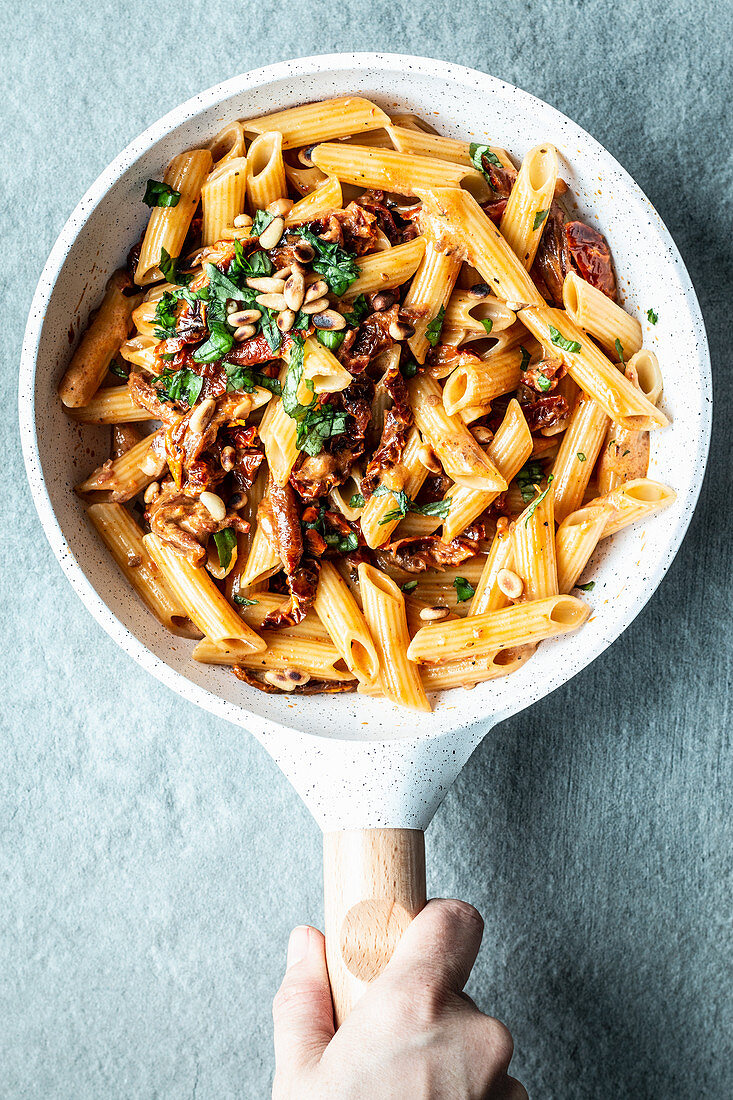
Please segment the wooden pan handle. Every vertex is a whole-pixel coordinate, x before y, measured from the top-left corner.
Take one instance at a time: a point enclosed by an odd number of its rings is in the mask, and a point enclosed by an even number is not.
[[[426,903],[424,834],[421,830],[401,829],[368,829],[324,833],[324,887],[326,952],[337,1027],[344,1020],[369,983],[376,978],[388,961],[407,926]]]

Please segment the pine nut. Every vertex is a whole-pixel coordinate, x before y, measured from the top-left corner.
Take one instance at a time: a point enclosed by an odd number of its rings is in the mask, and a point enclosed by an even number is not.
[[[340,331],[346,327],[346,321],[342,314],[332,309],[328,309],[315,315],[312,317],[315,328],[328,331]]]
[[[143,498],[146,504],[152,503],[156,499],[160,492],[160,487],[158,482],[154,480],[145,490]]]
[[[292,328],[296,316],[294,310],[287,309],[280,312],[277,317],[276,322],[279,331],[283,333],[289,332]]]
[[[384,311],[390,308],[394,304],[397,299],[396,294],[391,290],[385,290],[373,295],[371,301],[372,309],[376,312]]]
[[[248,324],[252,324],[260,320],[262,315],[261,311],[253,309],[246,309],[230,313],[227,318],[230,324],[236,327],[240,325]]]
[[[281,293],[283,288],[281,280],[271,277],[251,277],[246,279],[246,285],[251,289],[265,293],[277,292]]]
[[[528,307],[528,303],[518,302],[506,302],[505,304],[507,308],[515,313],[523,309]]]
[[[250,323],[237,327],[234,333],[234,338],[236,342],[241,342],[254,336],[256,332],[256,327]]]
[[[233,299],[227,299],[226,304],[226,312],[228,316],[239,311],[242,303],[240,301]]]
[[[276,217],[280,216],[284,216],[288,214],[292,208],[294,204],[293,200],[283,197],[275,200],[266,206],[266,211]]]
[[[490,289],[487,283],[478,283],[469,288],[467,292],[471,297],[478,299],[483,299],[490,295]]]
[[[232,496],[229,501],[228,507],[230,511],[238,511],[247,504],[248,498],[246,493],[242,492],[235,492]]]
[[[219,522],[225,519],[226,513],[226,508],[222,498],[216,494],[209,491],[205,491],[200,494],[199,501],[208,510],[213,519]]]
[[[305,165],[307,167],[313,167],[312,155],[315,145],[309,145],[301,148],[298,152],[298,158],[301,164]]]
[[[440,473],[442,468],[431,448],[426,445],[419,447],[418,456],[419,462],[429,471],[436,474]]]
[[[256,299],[257,304],[272,310],[279,311],[287,308],[284,296],[280,293],[265,293],[257,296]]]
[[[316,300],[304,303],[301,307],[302,312],[308,315],[316,314],[328,309],[329,305],[329,302],[327,298],[320,298]]]
[[[148,476],[159,476],[165,463],[160,457],[153,452],[150,452],[143,457],[140,463],[140,468],[141,472]]]
[[[497,521],[496,526],[496,534],[500,537],[504,537],[508,533],[510,525],[508,518],[504,516],[500,516]]]
[[[313,247],[306,240],[300,240],[293,248],[294,254],[301,263],[309,263],[314,257],[315,253]]]
[[[242,213],[234,217],[233,225],[237,228],[243,228],[252,226],[253,222],[252,216]]]
[[[394,321],[389,326],[388,333],[394,340],[399,341],[410,338],[414,334],[415,330],[413,326],[408,324]]]
[[[523,591],[523,580],[513,571],[505,568],[498,571],[496,580],[500,591],[510,599],[515,600],[521,596]]]
[[[292,264],[277,270],[273,273],[272,278],[281,281],[285,280],[289,277],[293,270]]]
[[[304,276],[299,272],[294,272],[288,278],[284,285],[283,294],[288,308],[296,312],[298,311],[303,303],[305,292],[305,283]]]
[[[189,427],[193,432],[201,434],[206,428],[213,415],[216,403],[214,397],[208,397],[195,409],[190,418],[189,423]]]
[[[252,399],[250,395],[247,395],[235,408],[232,413],[232,420],[245,420],[249,415],[252,409]]]
[[[427,622],[434,621],[441,621],[449,615],[449,607],[434,606],[432,607],[422,608],[419,613],[420,619]]]
[[[284,219],[276,216],[259,236],[259,241],[261,249],[268,250],[274,248],[281,240],[284,230]]]
[[[305,685],[309,682],[310,676],[292,668],[282,670],[269,670],[264,673],[263,679],[273,686],[285,691],[293,691],[296,687]]]
[[[471,433],[478,444],[488,444],[493,438],[493,434],[490,429],[481,425],[477,425],[471,429]]]
[[[225,446],[221,452],[221,463],[222,469],[226,472],[230,472],[234,467],[236,456],[235,448],[231,446]]]
[[[305,289],[304,300],[307,303],[328,295],[329,289],[326,281],[320,278]]]

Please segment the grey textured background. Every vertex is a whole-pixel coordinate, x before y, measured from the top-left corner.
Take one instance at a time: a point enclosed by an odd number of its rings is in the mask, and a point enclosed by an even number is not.
[[[730,329],[731,123],[729,109],[732,5],[689,0],[463,3],[434,0],[297,0],[293,5],[128,0],[125,5],[6,0],[0,78],[4,110],[2,240],[4,452],[9,459],[2,498],[4,563],[0,593],[7,631],[1,671],[6,682],[0,776],[0,1094],[9,1100],[265,1097],[271,1080],[270,1000],[280,980],[287,934],[295,922],[321,922],[320,836],[306,811],[255,741],[177,698],[122,654],[87,615],[51,555],[27,493],[14,420],[16,366],[27,308],[46,255],[76,200],[119,150],[151,122],[196,91],[253,67],[296,55],[365,48],[409,52],[459,61],[515,82],[571,115],[616,155],[655,203],[686,259],[706,317],[717,380],[717,428],[702,501],[680,554],[656,596],[616,645],[561,691],[493,732],[466,767],[428,832],[429,889],[473,901],[486,916],[486,938],[469,988],[478,1002],[507,1021],[516,1038],[515,1067],[534,1100],[728,1097],[733,1094],[730,943],[731,864],[729,715],[730,657]]]

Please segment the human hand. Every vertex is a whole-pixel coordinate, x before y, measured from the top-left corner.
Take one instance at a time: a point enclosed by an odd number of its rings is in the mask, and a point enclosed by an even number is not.
[[[506,1074],[513,1050],[512,1036],[501,1022],[483,1014],[462,991],[478,953],[483,931],[483,920],[472,906],[455,900],[432,900],[409,926],[381,975],[374,981],[335,1035],[323,935],[311,927],[297,927],[290,936],[286,973],[273,1004],[276,1069],[272,1100],[528,1100],[523,1086]]]

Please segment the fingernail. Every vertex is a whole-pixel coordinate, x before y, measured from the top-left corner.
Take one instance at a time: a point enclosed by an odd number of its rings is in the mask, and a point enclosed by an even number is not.
[[[289,969],[303,960],[307,956],[309,945],[309,930],[308,926],[298,926],[292,930],[289,938],[287,956],[286,969]]]

